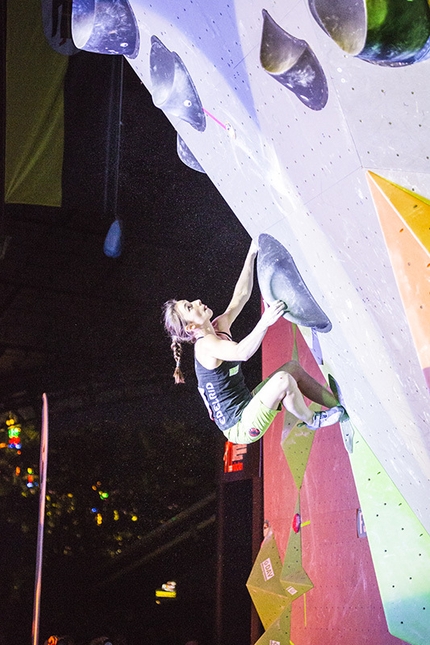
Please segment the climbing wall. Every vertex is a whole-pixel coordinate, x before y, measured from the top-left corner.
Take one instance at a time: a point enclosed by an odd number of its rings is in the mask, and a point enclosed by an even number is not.
[[[279,585],[284,589],[284,603],[262,637],[261,645],[265,644],[268,629],[277,629],[278,637],[271,640],[282,645],[316,644],[395,645],[402,642],[423,645],[429,642],[429,584],[426,572],[430,569],[430,537],[364,440],[355,429],[350,450],[345,445],[341,429],[338,425],[313,432],[297,425],[293,417],[279,415],[264,439],[264,471],[265,515],[270,524],[271,537],[276,541],[281,564],[273,568]],[[281,319],[267,334],[263,348],[264,376],[268,375],[282,362],[294,358],[321,383],[327,383],[329,371],[325,376],[298,328]],[[266,537],[247,585],[265,627],[266,605],[255,601],[255,571],[268,556],[264,552]],[[288,608],[290,618],[287,631],[280,628],[280,621]],[[265,580],[257,589],[261,597],[266,584]]]
[[[123,53],[152,95],[155,107],[163,110],[178,133],[177,150],[182,161],[198,172],[206,172],[253,238],[268,234],[286,249],[307,288],[330,324],[320,329],[301,324],[298,330],[323,376],[334,376],[350,416],[349,453],[340,428],[332,438],[333,454],[343,450],[355,477],[360,504],[371,514],[381,496],[393,488],[386,506],[407,508],[414,529],[415,559],[430,530],[430,419],[429,404],[430,368],[429,282],[430,268],[429,230],[430,224],[430,96],[428,92],[430,12],[427,0],[377,2],[349,0],[271,0],[263,5],[255,0],[184,0],[168,3],[157,0],[118,0],[114,2],[73,0],[72,34],[77,47],[103,53]],[[402,626],[393,617],[399,605],[409,607],[408,642],[421,642],[414,632],[422,630],[422,614],[428,611],[429,589],[417,581],[419,567],[405,580],[391,581],[395,588],[409,589],[408,601],[400,593],[393,597],[384,581],[384,548],[379,548],[381,529],[367,518],[369,539],[389,627],[402,637]],[[412,617],[410,600],[418,587],[422,613]],[[384,479],[384,485],[374,487],[371,501],[365,482],[366,478]],[[390,551],[395,561],[406,534],[399,532]],[[320,626],[329,620],[326,605],[318,607]],[[314,573],[312,594],[326,579]],[[390,516],[393,529],[405,520],[392,512]],[[339,550],[335,567],[350,553]],[[320,530],[328,531],[320,513]],[[301,513],[307,499],[300,496]],[[317,459],[314,445],[309,460]],[[324,508],[329,502],[317,496]],[[277,279],[271,293],[276,297]],[[358,620],[358,610],[349,620]]]

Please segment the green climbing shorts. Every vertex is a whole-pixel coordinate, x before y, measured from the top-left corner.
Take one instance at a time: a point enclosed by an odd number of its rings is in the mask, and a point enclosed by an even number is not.
[[[268,380],[268,377],[258,385],[252,392],[253,397],[243,410],[239,421],[233,426],[223,432],[227,440],[235,444],[249,444],[261,439],[272,423],[279,411],[283,410],[281,403],[277,409],[273,409],[269,408],[262,403],[258,394],[259,391]]]

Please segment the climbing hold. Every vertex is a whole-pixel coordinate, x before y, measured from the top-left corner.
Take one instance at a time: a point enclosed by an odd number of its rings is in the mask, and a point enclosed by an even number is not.
[[[300,531],[301,525],[301,517],[299,513],[296,513],[294,516],[292,523],[292,528],[295,533],[297,533]]]
[[[321,28],[325,31],[342,50],[368,62],[379,65],[392,67],[408,65],[430,58],[430,10],[427,0],[417,0],[406,2],[402,0],[390,0],[390,2],[371,2],[364,0],[308,0],[312,15]]]
[[[179,134],[177,134],[177,153],[182,162],[186,165],[192,169],[205,174],[205,171],[194,156]]]
[[[344,444],[344,446],[348,453],[353,453],[353,448],[354,428],[349,418],[348,414],[347,414],[340,418],[340,427]],[[345,402],[339,386],[337,382],[331,374],[329,374],[328,377],[329,386],[332,392],[340,404],[345,408]]]
[[[331,322],[316,302],[304,282],[290,254],[280,242],[268,234],[259,235],[259,253],[257,257],[257,273],[260,290],[264,300],[270,304],[278,299],[285,302],[288,308],[284,315],[287,320],[300,325],[314,328],[318,331],[325,333],[330,331],[332,327]]]
[[[298,39],[285,31],[273,20],[267,11],[263,9],[263,27],[260,54],[260,60],[263,67],[268,73],[280,83],[295,94],[300,101],[313,110],[320,110],[326,105],[328,98],[328,88],[326,78],[320,63],[306,41]]]
[[[309,0],[309,5],[312,16],[321,28],[342,50],[351,55],[355,56],[361,52],[365,44],[367,31],[366,4],[364,1],[332,0]]]
[[[206,127],[206,119],[201,101],[190,75],[184,64],[176,52],[171,52],[155,35],[151,39],[150,64],[150,71],[152,86],[152,98],[154,105],[164,111],[185,121],[201,133]]]
[[[72,17],[72,39],[78,49],[97,53],[115,55],[121,54],[134,59],[139,52],[139,31],[134,14],[127,0],[73,0]]]

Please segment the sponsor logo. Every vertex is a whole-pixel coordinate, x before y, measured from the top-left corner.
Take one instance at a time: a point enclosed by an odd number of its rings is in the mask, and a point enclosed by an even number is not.
[[[206,383],[206,395],[213,414],[214,420],[216,419],[221,425],[224,425],[226,422],[225,418],[220,408],[221,408],[219,401],[216,394],[215,389],[212,383]]]
[[[249,436],[252,438],[256,438],[261,434],[259,429],[257,428],[250,428],[249,431]]]
[[[265,559],[267,560],[262,561],[260,565],[261,567],[263,576],[265,581],[267,581],[273,577],[275,576],[275,575],[270,558]]]

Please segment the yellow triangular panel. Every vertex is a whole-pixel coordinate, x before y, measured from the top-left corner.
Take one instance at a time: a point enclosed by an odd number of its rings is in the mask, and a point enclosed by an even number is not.
[[[296,599],[314,587],[303,567],[302,560],[301,530],[297,534],[291,527],[285,558],[280,577],[280,582],[286,593],[290,595],[292,601]],[[295,514],[300,514],[300,498],[298,498],[295,510]]]
[[[254,645],[290,645],[291,619],[291,606],[288,606],[281,615],[267,630]]]
[[[292,602],[292,598],[290,594],[286,594],[279,580],[280,574],[282,569],[282,565],[275,539],[271,531],[263,542],[252,569],[246,585],[250,594],[258,614],[265,629],[266,629],[279,617],[288,605]]]
[[[408,228],[391,201],[376,181],[376,175],[368,173],[369,183],[395,276],[414,342],[420,362],[430,386],[429,376],[430,372],[430,256]],[[380,177],[377,182],[382,182]]]
[[[411,232],[426,251],[430,254],[430,200],[373,173],[369,172],[370,177],[373,181],[386,196]]]
[[[298,490],[301,488],[313,441],[315,436],[315,431],[311,430],[305,426],[301,426],[298,422],[282,440],[281,445],[293,478]],[[322,407],[315,404],[311,404],[311,409],[319,409]]]

